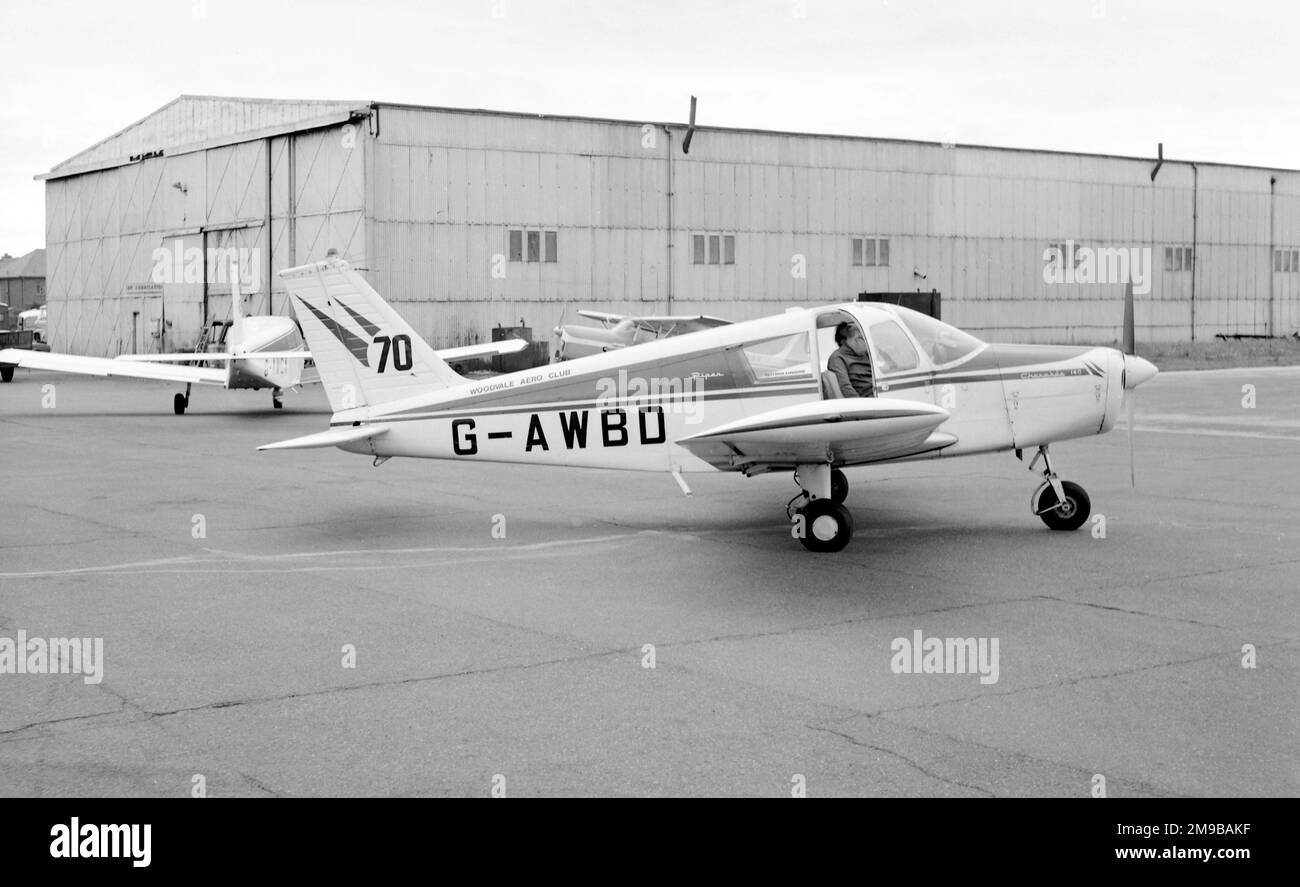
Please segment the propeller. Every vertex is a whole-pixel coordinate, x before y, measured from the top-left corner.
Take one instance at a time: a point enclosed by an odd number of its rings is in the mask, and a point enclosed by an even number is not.
[[[550,362],[554,363],[559,361],[563,347],[564,341],[564,319],[567,312],[567,301],[564,306],[559,320],[553,329],[551,343],[551,358]]]
[[[1136,355],[1134,311],[1134,294],[1131,276],[1125,286],[1122,340],[1122,347],[1124,355],[1124,368],[1122,376],[1123,394],[1129,443],[1130,471],[1130,483],[1135,489],[1135,458],[1134,429],[1135,423],[1136,387],[1154,376],[1159,371],[1152,363]]]

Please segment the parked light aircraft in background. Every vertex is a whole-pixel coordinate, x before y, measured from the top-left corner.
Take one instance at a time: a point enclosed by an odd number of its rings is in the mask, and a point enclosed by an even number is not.
[[[330,430],[261,447],[266,450],[332,447],[373,457],[376,465],[393,456],[670,471],[689,495],[681,472],[712,469],[744,473],[791,472],[801,490],[787,506],[797,538],[812,551],[839,551],[854,532],[842,467],[880,462],[1037,449],[1029,468],[1045,479],[1031,500],[1033,511],[1053,530],[1075,530],[1089,518],[1090,500],[1079,485],[1058,478],[1048,454],[1050,443],[1106,432],[1114,425],[1126,393],[1158,372],[1148,360],[1110,348],[989,344],[924,314],[884,303],[858,303],[802,309],[476,382],[458,376],[344,260],[331,258],[280,272],[315,359],[333,414]],[[861,327],[869,344],[878,396],[844,399],[824,376],[836,325],[847,320]],[[1132,342],[1131,288],[1126,303],[1126,342]]]
[[[563,323],[563,318],[553,331],[552,362],[556,363],[610,351],[655,340],[730,324],[728,320],[702,315],[630,316],[580,309],[578,315],[600,321],[602,326],[596,327]]]
[[[237,271],[232,265],[232,325],[222,353],[196,352],[121,355],[114,359],[10,349],[0,350],[0,364],[43,370],[109,377],[137,378],[185,383],[185,393],[175,393],[172,403],[175,414],[182,415],[188,407],[192,384],[213,385],[231,389],[271,389],[273,408],[281,409],[284,389],[301,385],[304,363],[313,357],[305,348],[300,330],[292,317],[272,315],[245,315]],[[470,359],[516,352],[528,346],[521,338],[454,348],[436,352],[443,361]],[[223,364],[221,368],[186,365],[199,362]]]

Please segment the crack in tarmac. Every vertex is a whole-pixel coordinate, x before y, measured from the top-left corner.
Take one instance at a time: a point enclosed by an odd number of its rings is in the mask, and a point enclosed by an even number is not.
[[[886,754],[898,759],[927,777],[948,785],[959,786],[979,793],[988,797],[996,797],[995,793],[987,789],[942,776],[925,768],[916,761],[894,750],[870,744],[850,735],[832,729],[828,727],[806,724],[807,728],[814,731],[827,733],[844,739],[853,745]]]
[[[942,731],[885,718],[881,718],[884,722],[895,728],[917,732],[951,743],[972,747],[997,755],[1012,755],[1025,760],[1082,774],[1085,782],[1093,772],[1098,772],[1096,768],[1084,768],[1077,765],[1027,752],[998,747],[971,739],[954,736]],[[1189,796],[1167,790],[1141,779],[1121,777],[1124,781],[1132,784],[1144,792],[1160,796],[1180,798]],[[860,718],[873,719],[878,715],[862,713],[857,713],[831,722],[840,726]],[[807,725],[811,728],[816,729],[815,725]]]

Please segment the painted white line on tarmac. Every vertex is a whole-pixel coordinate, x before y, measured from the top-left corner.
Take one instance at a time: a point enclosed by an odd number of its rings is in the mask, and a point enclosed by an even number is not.
[[[1294,435],[1272,434],[1257,432],[1233,431],[1203,428],[1174,428],[1158,426],[1139,425],[1135,425],[1135,431],[1140,432],[1161,433],[1221,437],[1225,437],[1288,441],[1300,443],[1300,432]]]
[[[44,571],[0,573],[0,578],[12,579],[111,573],[143,573],[208,572],[191,568],[209,564],[272,563],[307,558],[357,557],[371,556],[388,557],[407,554],[460,555],[492,555],[497,557],[563,548],[630,540],[645,535],[657,535],[660,531],[645,530],[637,532],[568,540],[558,540],[520,545],[499,545],[468,547],[438,547],[395,549],[359,549],[313,552],[296,552],[266,555],[246,555],[207,548],[221,557],[186,557]],[[332,565],[327,569],[374,569],[374,564],[361,565]],[[210,572],[238,572],[227,569]]]

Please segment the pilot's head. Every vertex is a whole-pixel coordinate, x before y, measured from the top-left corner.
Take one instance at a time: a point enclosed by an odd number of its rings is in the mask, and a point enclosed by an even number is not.
[[[848,345],[849,349],[860,356],[867,356],[867,347],[865,339],[859,326],[851,321],[843,321],[837,325],[835,332],[835,339],[837,346]]]

